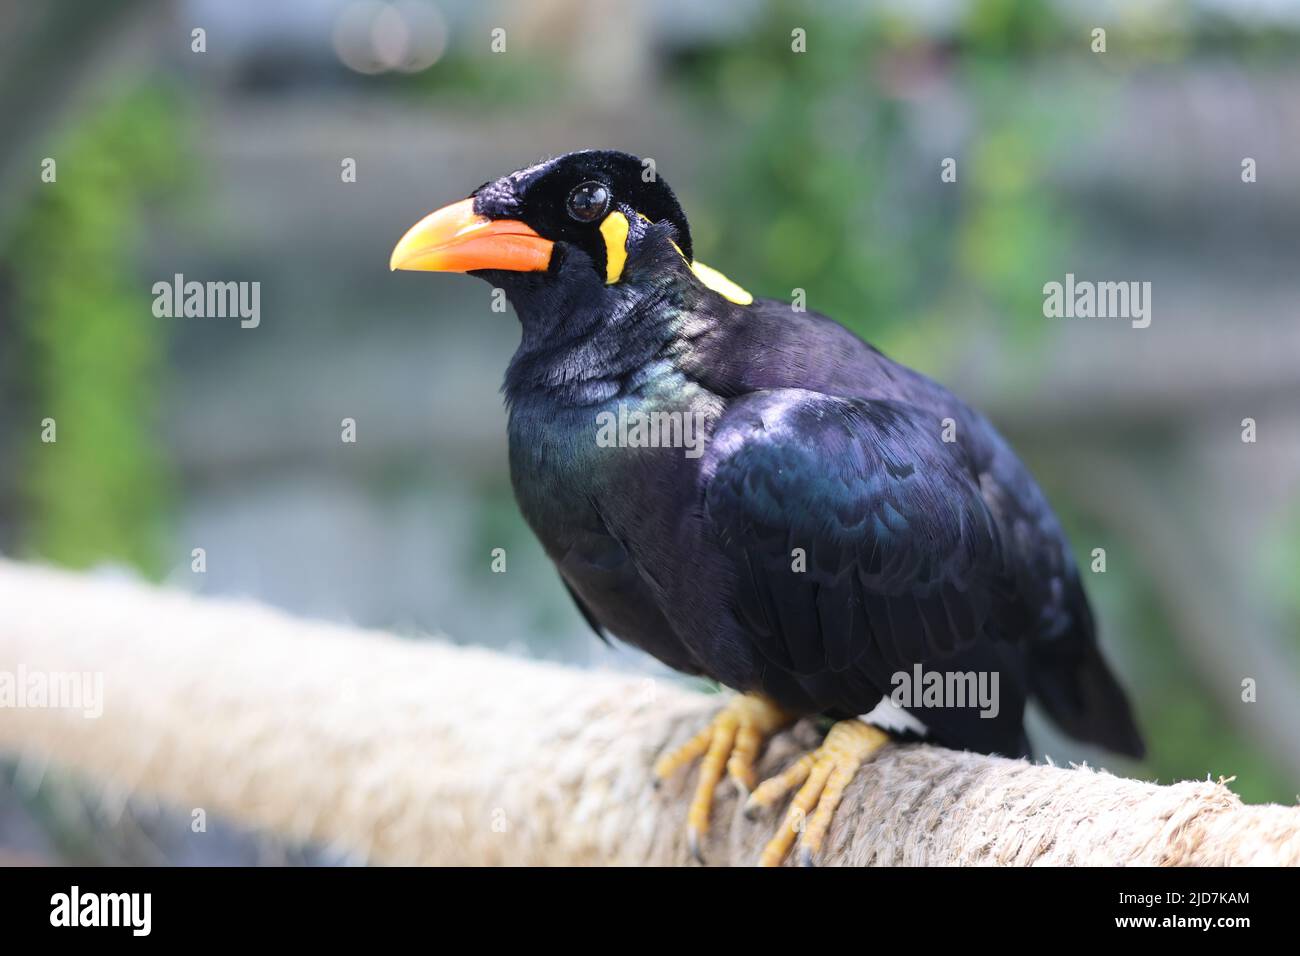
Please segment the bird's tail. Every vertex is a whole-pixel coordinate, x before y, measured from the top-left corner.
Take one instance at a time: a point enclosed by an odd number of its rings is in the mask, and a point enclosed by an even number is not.
[[[1036,644],[1030,652],[1029,679],[1031,690],[1052,719],[1074,738],[1100,745],[1112,751],[1136,758],[1144,757],[1146,749],[1126,694],[1111,671],[1098,645],[1086,599],[1080,592],[1082,612],[1080,621],[1086,632],[1079,639]]]

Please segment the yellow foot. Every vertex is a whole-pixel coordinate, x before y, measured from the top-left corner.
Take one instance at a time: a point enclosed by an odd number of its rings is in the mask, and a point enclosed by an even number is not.
[[[750,795],[745,808],[748,815],[774,804],[789,791],[801,785],[777,834],[764,848],[758,866],[773,867],[782,863],[800,831],[800,863],[810,867],[822,845],[835,811],[847,786],[863,762],[890,740],[884,732],[857,719],[835,723],[818,749],[804,756],[782,773],[765,781]]]
[[[691,854],[703,863],[701,850],[702,840],[708,829],[713,798],[725,766],[728,776],[746,794],[756,783],[755,760],[764,740],[796,718],[770,700],[757,694],[747,694],[735,698],[698,734],[676,750],[661,757],[653,768],[658,779],[665,779],[682,767],[703,756],[698,784],[688,812],[688,837]]]

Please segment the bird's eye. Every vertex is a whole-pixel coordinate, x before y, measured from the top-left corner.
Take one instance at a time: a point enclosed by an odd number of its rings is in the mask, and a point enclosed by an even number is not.
[[[566,203],[568,214],[574,219],[581,222],[592,222],[603,216],[609,205],[610,197],[608,188],[599,182],[589,181],[576,186],[570,193]]]

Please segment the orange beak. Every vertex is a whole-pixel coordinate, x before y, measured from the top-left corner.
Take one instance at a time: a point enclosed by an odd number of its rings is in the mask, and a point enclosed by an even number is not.
[[[524,223],[516,220],[491,220],[473,212],[473,199],[465,199],[433,212],[415,225],[399,240],[390,257],[390,269],[455,272],[489,269],[517,271],[546,271],[549,266],[553,245]]]

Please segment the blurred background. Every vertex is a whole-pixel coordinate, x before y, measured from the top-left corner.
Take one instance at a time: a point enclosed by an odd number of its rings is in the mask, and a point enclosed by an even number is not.
[[[1140,765],[1102,756],[1031,723],[1039,753],[1158,781],[1226,776],[1245,800],[1294,803],[1300,785],[1300,190],[1300,6],[1286,0],[1104,3],[992,0],[862,3],[406,0],[122,0],[114,4],[0,2],[0,548],[0,554],[111,574],[131,574],[212,595],[249,596],[304,615],[451,639],[576,664],[668,673],[648,658],[594,640],[517,513],[508,485],[500,381],[519,334],[514,317],[489,310],[490,287],[474,279],[387,272],[390,247],[414,220],[485,181],[549,154],[606,146],[653,158],[686,207],[699,256],[758,294],[790,299],[792,291],[983,408],[1023,454],[1069,528],[1108,647],[1132,691],[1152,754]],[[327,848],[290,846],[220,824],[196,839],[184,814],[87,789],[55,770],[12,756],[0,765],[0,862],[205,863],[350,862]],[[1043,318],[1043,286],[1065,277],[1152,282],[1153,322]],[[237,319],[154,318],[152,285],[185,279],[261,282],[261,326],[242,330]],[[491,549],[508,551],[508,574],[491,574]],[[939,182],[943,158],[957,158],[957,183]],[[356,419],[357,444],[340,442],[341,419]],[[41,443],[44,418],[57,420],[58,443]],[[791,53],[792,29],[806,30],[807,53]],[[1106,28],[1106,53],[1092,53],[1092,28]],[[1258,442],[1241,441],[1245,417],[1258,421]],[[1242,182],[1243,158],[1257,161],[1258,182]],[[1093,548],[1105,548],[1106,572],[1091,574]],[[56,159],[57,181],[41,181],[44,158]],[[1258,700],[1242,702],[1244,679],[1258,681]],[[207,572],[191,571],[191,551],[202,547]]]

